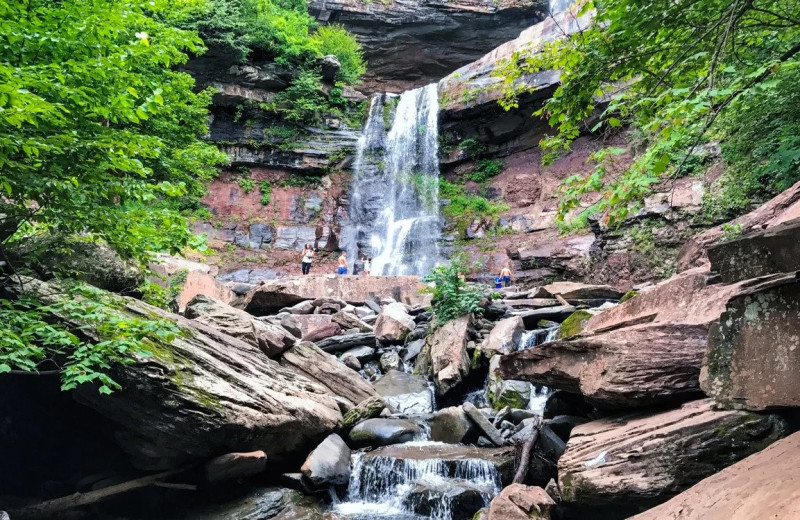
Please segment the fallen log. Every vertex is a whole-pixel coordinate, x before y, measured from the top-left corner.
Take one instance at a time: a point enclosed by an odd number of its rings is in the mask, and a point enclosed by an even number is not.
[[[531,434],[524,444],[523,447],[520,459],[520,463],[512,483],[517,484],[522,484],[529,469],[531,456],[533,449],[539,436],[541,425],[541,421],[537,418],[536,426],[532,428]]]

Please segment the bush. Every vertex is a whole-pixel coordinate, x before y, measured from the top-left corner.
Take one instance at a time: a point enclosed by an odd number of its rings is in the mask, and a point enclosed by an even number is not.
[[[355,83],[366,71],[366,66],[360,45],[353,36],[340,25],[329,25],[319,27],[313,36],[319,43],[319,54],[324,55],[335,55],[339,60],[341,67],[338,78],[347,83]]]
[[[251,179],[247,178],[241,178],[238,182],[239,187],[247,194],[253,191],[255,187],[255,181]]]
[[[474,170],[467,175],[467,178],[475,182],[483,183],[501,173],[503,168],[503,162],[497,159],[483,159],[478,162]]]
[[[269,204],[270,200],[271,192],[271,184],[269,180],[265,180],[260,182],[259,187],[262,194],[261,200],[261,204],[265,206]]]
[[[450,321],[472,312],[477,312],[481,310],[480,303],[485,291],[485,287],[466,284],[465,276],[470,270],[464,254],[453,256],[449,265],[437,266],[424,278],[425,283],[432,284],[421,291],[433,295],[432,305],[435,317],[435,326],[440,326]]]

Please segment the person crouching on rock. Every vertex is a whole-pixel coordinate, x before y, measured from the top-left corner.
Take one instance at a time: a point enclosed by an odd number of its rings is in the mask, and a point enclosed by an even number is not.
[[[301,266],[303,275],[309,274],[313,256],[314,252],[310,244],[306,244],[303,251],[302,255]]]
[[[506,266],[500,272],[499,276],[504,284],[505,287],[509,287],[511,284],[511,279],[512,273],[510,268]]]
[[[346,275],[347,273],[347,263],[346,252],[342,252],[342,253],[338,260],[338,265],[337,274],[340,275]]]

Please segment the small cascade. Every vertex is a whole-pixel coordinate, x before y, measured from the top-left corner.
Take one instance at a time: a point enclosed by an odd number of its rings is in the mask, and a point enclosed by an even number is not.
[[[541,345],[542,344],[555,340],[557,336],[559,327],[556,324],[556,326],[528,331],[523,332],[518,350],[523,350]]]
[[[502,488],[500,473],[491,462],[479,459],[468,459],[453,461],[438,459],[405,459],[382,456],[365,457],[364,452],[355,452],[352,459],[352,470],[347,492],[347,500],[334,506],[335,512],[351,520],[383,519],[414,519],[429,518],[433,520],[451,520],[452,513],[453,490],[461,488],[480,496],[486,506]],[[426,514],[419,514],[420,502],[426,502],[429,507],[425,506]],[[410,443],[408,444],[430,445],[438,443]]]
[[[342,241],[346,248],[351,262],[359,255],[372,256],[372,272],[379,275],[426,274],[440,259],[438,244],[442,227],[439,211],[438,190],[439,169],[438,160],[438,93],[436,83],[399,95],[379,94],[372,99],[369,116],[358,147],[349,213],[349,222],[343,231]]]

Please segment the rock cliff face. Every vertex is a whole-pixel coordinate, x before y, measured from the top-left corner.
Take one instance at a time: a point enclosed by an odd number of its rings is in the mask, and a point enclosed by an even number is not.
[[[387,91],[398,92],[432,83],[457,68],[477,58],[498,45],[514,38],[524,29],[543,19],[547,3],[540,0],[458,0],[451,2],[440,0],[394,0],[367,2],[360,0],[310,0],[309,10],[321,23],[338,23],[344,25],[362,44],[369,69],[363,81],[366,91],[373,92]]]

